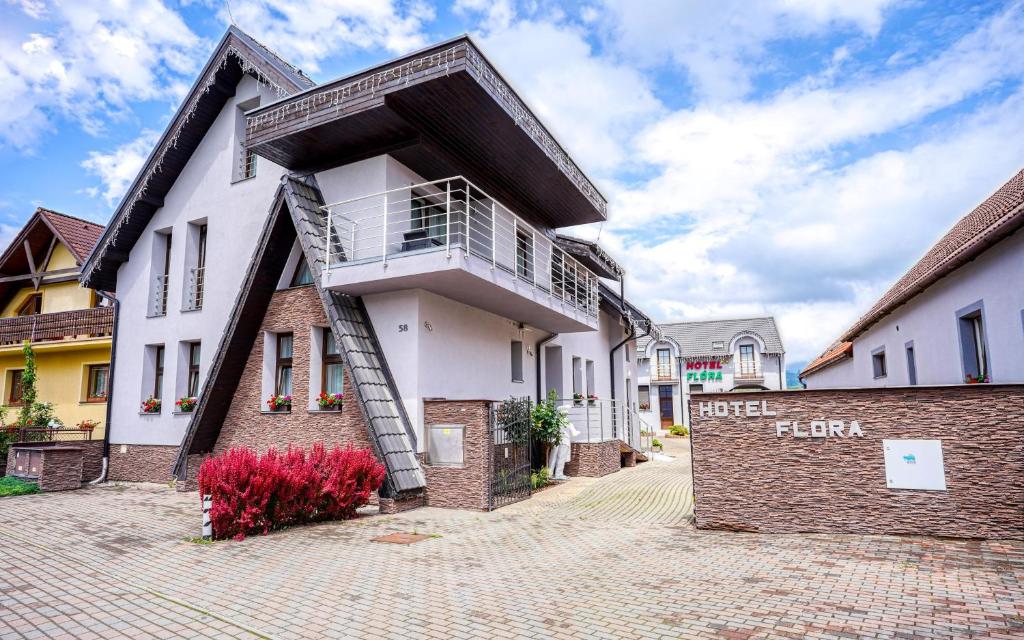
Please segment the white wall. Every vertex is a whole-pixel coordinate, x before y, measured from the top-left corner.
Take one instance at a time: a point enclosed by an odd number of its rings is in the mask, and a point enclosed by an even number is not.
[[[283,170],[260,157],[255,178],[233,183],[236,138],[235,119],[238,103],[260,95],[265,104],[276,96],[246,75],[166,196],[164,206],[156,212],[118,272],[118,297],[121,305],[111,421],[111,443],[178,445],[192,414],[173,415],[175,384],[179,377],[178,343],[184,340],[202,340],[201,367],[203,381],[216,350]],[[207,268],[203,310],[182,312],[187,274],[186,239],[189,223],[205,219],[208,225]],[[153,231],[167,229],[173,232],[168,309],[166,317],[147,318],[152,279]],[[162,414],[154,416],[139,416],[139,403],[149,395],[153,377],[144,369],[145,345],[164,344],[166,348]]]
[[[1024,381],[1024,327],[1021,322],[1024,309],[1024,233],[1019,232],[1000,242],[977,259],[942,279],[877,323],[854,341],[852,363],[827,368],[806,378],[808,388],[865,387],[906,386],[909,382],[905,344],[913,340],[918,385],[964,383],[956,312],[978,301],[984,304],[983,313],[992,383],[1018,383]],[[886,352],[887,376],[874,379],[871,357],[872,351],[883,346]]]

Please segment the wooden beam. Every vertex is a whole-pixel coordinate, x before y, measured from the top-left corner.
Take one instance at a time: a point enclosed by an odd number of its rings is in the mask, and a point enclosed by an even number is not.
[[[30,275],[35,290],[38,290],[40,285],[40,279],[36,277],[37,269],[34,258],[29,241],[27,238],[23,241],[23,245],[30,268]]]
[[[26,280],[44,279],[62,276],[76,276],[80,273],[78,267],[70,267],[51,271],[39,272],[9,276],[0,276],[0,283],[16,282]]]

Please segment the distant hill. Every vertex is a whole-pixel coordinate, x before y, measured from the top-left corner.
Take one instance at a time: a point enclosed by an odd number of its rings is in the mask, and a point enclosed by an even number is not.
[[[792,389],[799,389],[804,387],[799,380],[799,372],[806,366],[807,362],[799,362],[797,363],[787,363],[786,376],[787,388]]]

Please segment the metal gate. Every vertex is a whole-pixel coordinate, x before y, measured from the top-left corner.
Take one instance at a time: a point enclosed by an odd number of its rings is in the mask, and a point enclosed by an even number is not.
[[[528,397],[492,403],[489,412],[489,444],[491,451],[489,466],[488,509],[492,510],[528,498],[531,494],[531,474],[532,452],[531,432],[532,420],[532,402]]]

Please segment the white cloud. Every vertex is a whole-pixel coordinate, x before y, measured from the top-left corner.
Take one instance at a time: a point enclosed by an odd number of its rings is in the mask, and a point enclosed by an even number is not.
[[[0,32],[0,85],[5,89],[0,95],[0,144],[30,151],[43,133],[54,128],[58,118],[76,121],[90,134],[102,131],[108,118],[119,118],[128,115],[132,101],[170,99],[170,89],[179,76],[192,73],[197,66],[200,40],[186,25],[180,15],[166,7],[160,0],[77,0],[45,7],[41,2],[22,2],[21,7],[29,15],[48,18],[24,37]]]
[[[852,29],[870,36],[878,33],[886,10],[894,4],[895,0],[782,0],[751,2],[743,0],[720,0],[716,2],[703,2],[699,0],[647,0],[641,9],[633,0],[604,0],[604,7],[607,13],[605,23],[619,52],[625,57],[646,65],[659,65],[670,60],[687,70],[699,96],[715,101],[739,98],[749,91],[753,75],[764,65],[765,44],[784,38],[815,35],[839,28]]]
[[[231,17],[239,27],[281,55],[284,59],[310,73],[318,72],[322,61],[330,57],[339,57],[357,49],[367,50],[381,48],[396,55],[425,46],[428,41],[422,31],[424,24],[434,18],[434,11],[428,3],[418,1],[398,3],[391,0],[306,0],[282,3],[271,0],[234,0],[231,4]],[[221,17],[228,20],[227,10],[221,10]]]
[[[108,153],[89,151],[88,158],[80,164],[85,170],[99,178],[101,186],[89,188],[86,192],[92,197],[102,197],[108,206],[113,206],[124,194],[126,190],[141,168],[159,138],[159,131],[145,130],[138,138],[122,145]]]

